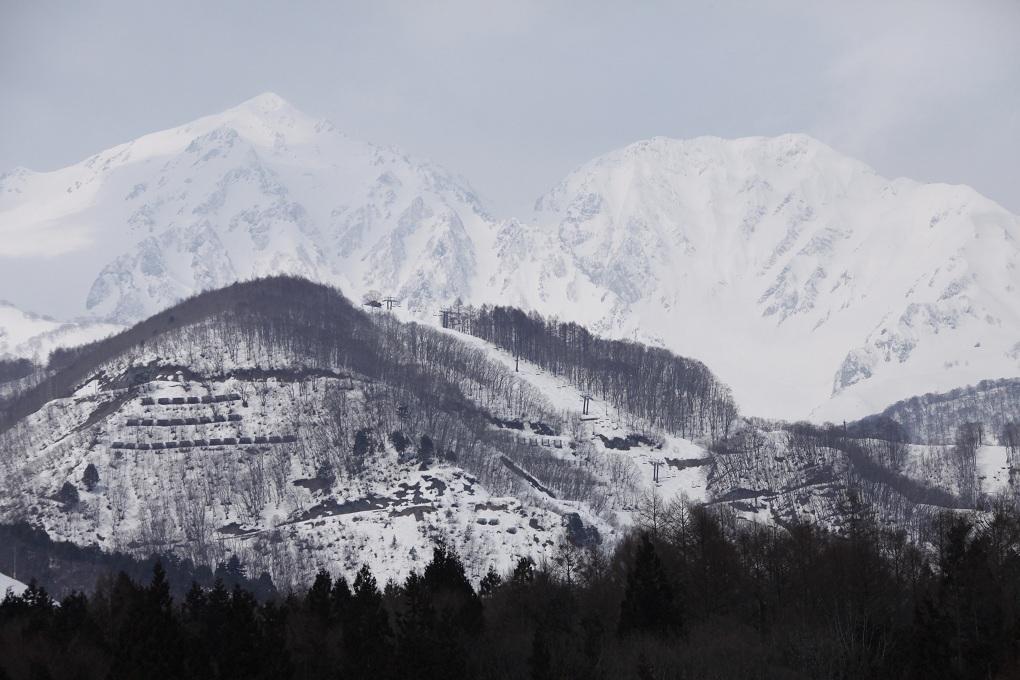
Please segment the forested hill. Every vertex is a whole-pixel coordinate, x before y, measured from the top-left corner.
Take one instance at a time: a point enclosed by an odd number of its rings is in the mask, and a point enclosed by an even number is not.
[[[224,353],[234,354],[242,339],[249,342],[256,339],[265,346],[279,349],[279,359],[297,357],[301,363],[346,366],[369,375],[377,374],[382,364],[378,352],[381,346],[376,337],[378,332],[367,315],[355,307],[335,289],[295,277],[273,277],[233,285],[194,296],[111,337],[71,349],[58,349],[51,354],[48,367],[49,375],[39,384],[20,396],[0,403],[0,430],[32,412],[51,399],[67,396],[87,378],[106,363],[127,353],[140,350],[164,337],[175,338],[213,319],[221,331],[219,336],[229,341]],[[187,347],[188,351],[224,368],[230,363],[228,357],[218,358],[212,354],[221,347],[211,344],[196,344]],[[212,337],[201,338],[196,336],[187,339],[212,341]]]
[[[283,586],[305,582],[323,565],[351,573],[367,561],[385,578],[402,578],[439,538],[460,551],[476,580],[491,566],[505,568],[518,558],[551,559],[562,544],[613,543],[656,478],[666,481],[670,489],[705,493],[708,450],[689,440],[723,435],[736,414],[727,392],[701,364],[637,345],[603,341],[577,326],[562,332],[556,327],[528,318],[520,372],[492,345],[351,304],[337,289],[296,278],[276,277],[241,283],[195,296],[111,338],[54,354],[47,368],[33,373],[0,403],[0,523],[28,522],[56,539],[142,557],[168,552],[199,565],[214,565],[234,557]],[[600,416],[582,416],[577,398],[554,404],[543,381],[556,380],[555,395],[590,391],[600,403]],[[676,466],[660,471],[665,456]]]
[[[998,494],[1020,498],[1016,445],[988,446],[968,427],[948,445],[912,446],[893,419],[835,428],[794,427],[739,417],[728,389],[700,362],[636,343],[599,338],[583,328],[503,306],[446,310],[446,331],[400,320],[397,314],[352,304],[338,290],[297,278],[278,277],[237,284],[191,298],[110,339],[54,355],[49,366],[17,381],[0,407],[0,524],[29,523],[54,539],[142,558],[165,553],[207,568],[236,558],[255,574],[265,573],[281,588],[308,584],[320,567],[350,576],[367,563],[382,581],[404,579],[441,541],[462,554],[472,583],[519,560],[570,560],[570,550],[613,547],[637,520],[683,499],[731,509],[746,522],[790,526],[803,521],[841,533],[849,526],[846,509],[861,506],[920,543],[932,537],[937,506],[959,509],[986,508]]]
[[[581,325],[546,318],[536,312],[526,313],[517,308],[501,306],[459,309],[445,318],[447,325],[485,340],[572,382],[615,407],[642,417],[655,426],[685,437],[707,436],[714,440],[728,435],[738,412],[729,388],[717,380],[708,367],[699,361],[675,355],[667,350],[629,341],[607,339],[594,335]]]
[[[909,441],[920,444],[952,444],[960,427],[969,424],[980,425],[985,440],[1007,444],[1006,440],[1015,437],[1014,431],[1020,421],[1020,377],[995,380],[986,380],[975,385],[958,388],[949,392],[924,394],[900,401],[886,408],[879,416],[899,423]]]

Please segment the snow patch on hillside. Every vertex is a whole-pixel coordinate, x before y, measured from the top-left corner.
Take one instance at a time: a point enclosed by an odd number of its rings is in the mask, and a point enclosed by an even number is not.
[[[17,596],[21,594],[27,587],[26,585],[0,572],[0,601],[9,592],[10,592]]]
[[[564,378],[553,374],[523,359],[516,360],[512,354],[473,336],[449,331],[463,341],[483,348],[494,358],[538,390],[553,406],[574,419],[578,429],[574,434],[575,439],[584,440],[602,452],[634,463],[640,479],[639,486],[649,492],[653,491],[668,501],[680,495],[694,501],[707,501],[707,480],[709,452],[705,446],[651,427],[640,419],[619,410],[609,404],[594,397],[589,401],[589,414],[583,414],[584,392]],[[630,435],[648,433],[655,443],[628,442],[626,450],[615,450],[607,446],[606,440],[626,439]],[[625,522],[632,522],[634,518],[630,511],[621,515]]]

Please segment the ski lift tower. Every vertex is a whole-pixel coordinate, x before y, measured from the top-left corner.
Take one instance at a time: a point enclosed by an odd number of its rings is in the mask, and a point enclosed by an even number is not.
[[[657,459],[652,461],[653,473],[653,483],[659,484],[660,480],[659,470],[664,465],[664,461]]]
[[[448,308],[444,308],[440,310],[439,315],[441,319],[441,326],[446,329],[452,328],[452,319],[455,318],[456,312],[452,309]]]
[[[590,402],[593,398],[592,395],[586,392],[582,394],[583,405],[582,412],[583,415],[589,415],[589,408]]]
[[[441,326],[446,328],[465,332],[465,327],[469,316],[458,308],[444,308],[440,310]]]

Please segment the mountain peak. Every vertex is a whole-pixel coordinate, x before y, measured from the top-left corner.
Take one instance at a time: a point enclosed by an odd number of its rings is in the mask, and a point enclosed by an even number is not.
[[[724,163],[734,158],[740,157],[762,161],[768,159],[786,162],[795,157],[820,157],[864,165],[841,154],[825,143],[805,133],[787,133],[775,136],[753,136],[734,138],[726,138],[715,136],[700,136],[688,138],[678,138],[659,136],[637,141],[603,155],[601,159],[625,159],[657,157],[664,159],[672,159],[681,166],[686,166],[695,158],[711,159],[716,163]]]
[[[301,111],[276,93],[264,92],[222,112],[201,118],[179,127],[156,134],[157,138],[168,136],[175,140],[171,144],[179,144],[187,142],[186,147],[199,138],[215,133],[217,129],[228,128],[246,141],[260,147],[280,150],[290,144],[306,142],[315,137],[323,128],[319,121]]]
[[[313,127],[316,121],[295,107],[276,93],[270,92],[264,92],[224,112],[219,117],[235,122],[239,120],[254,120],[272,128],[292,128],[299,123],[303,126]]]
[[[286,108],[294,109],[292,105],[279,95],[273,92],[268,91],[262,93],[243,102],[236,108],[262,112],[274,112]]]

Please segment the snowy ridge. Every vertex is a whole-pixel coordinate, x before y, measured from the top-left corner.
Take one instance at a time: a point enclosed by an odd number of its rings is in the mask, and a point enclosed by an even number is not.
[[[743,138],[649,139],[601,156],[575,170],[537,201],[534,213],[522,219],[492,219],[466,182],[441,168],[393,149],[352,140],[327,121],[311,119],[274,94],[263,94],[230,110],[112,148],[74,166],[43,174],[17,168],[0,179],[0,256],[38,262],[39,285],[84,291],[68,315],[83,314],[124,323],[138,320],[190,294],[261,275],[286,272],[341,286],[354,297],[373,289],[399,298],[419,319],[432,319],[439,307],[455,301],[511,304],[583,323],[603,334],[639,339],[703,361],[731,386],[742,411],[769,417],[851,420],[912,395],[1020,374],[1019,218],[967,187],[891,180],[805,135]],[[0,274],[0,287],[19,285]]]
[[[273,94],[264,94],[223,113],[114,147],[77,165],[49,173],[14,173],[0,184],[0,256],[61,255],[91,261],[83,270],[95,280],[63,281],[89,291],[81,306],[94,316],[121,322],[137,321],[190,294],[263,274],[288,273],[344,285],[346,289],[382,288],[405,298],[412,307],[425,309],[437,300],[465,294],[474,269],[468,230],[489,229],[488,220],[470,189],[439,167],[409,158],[400,151],[351,140],[327,122],[310,119]],[[57,266],[63,258],[51,256],[50,266]],[[109,252],[124,253],[109,261]]]
[[[850,418],[873,412],[902,396],[1020,373],[1015,341],[1020,324],[1018,218],[968,188],[884,179],[865,166],[802,134],[774,138],[649,140],[609,154],[583,166],[536,203],[537,216],[577,258],[583,272],[611,295],[606,303],[584,307],[586,319],[600,329],[625,335],[634,332],[704,361],[732,386],[745,412],[783,417]]]

